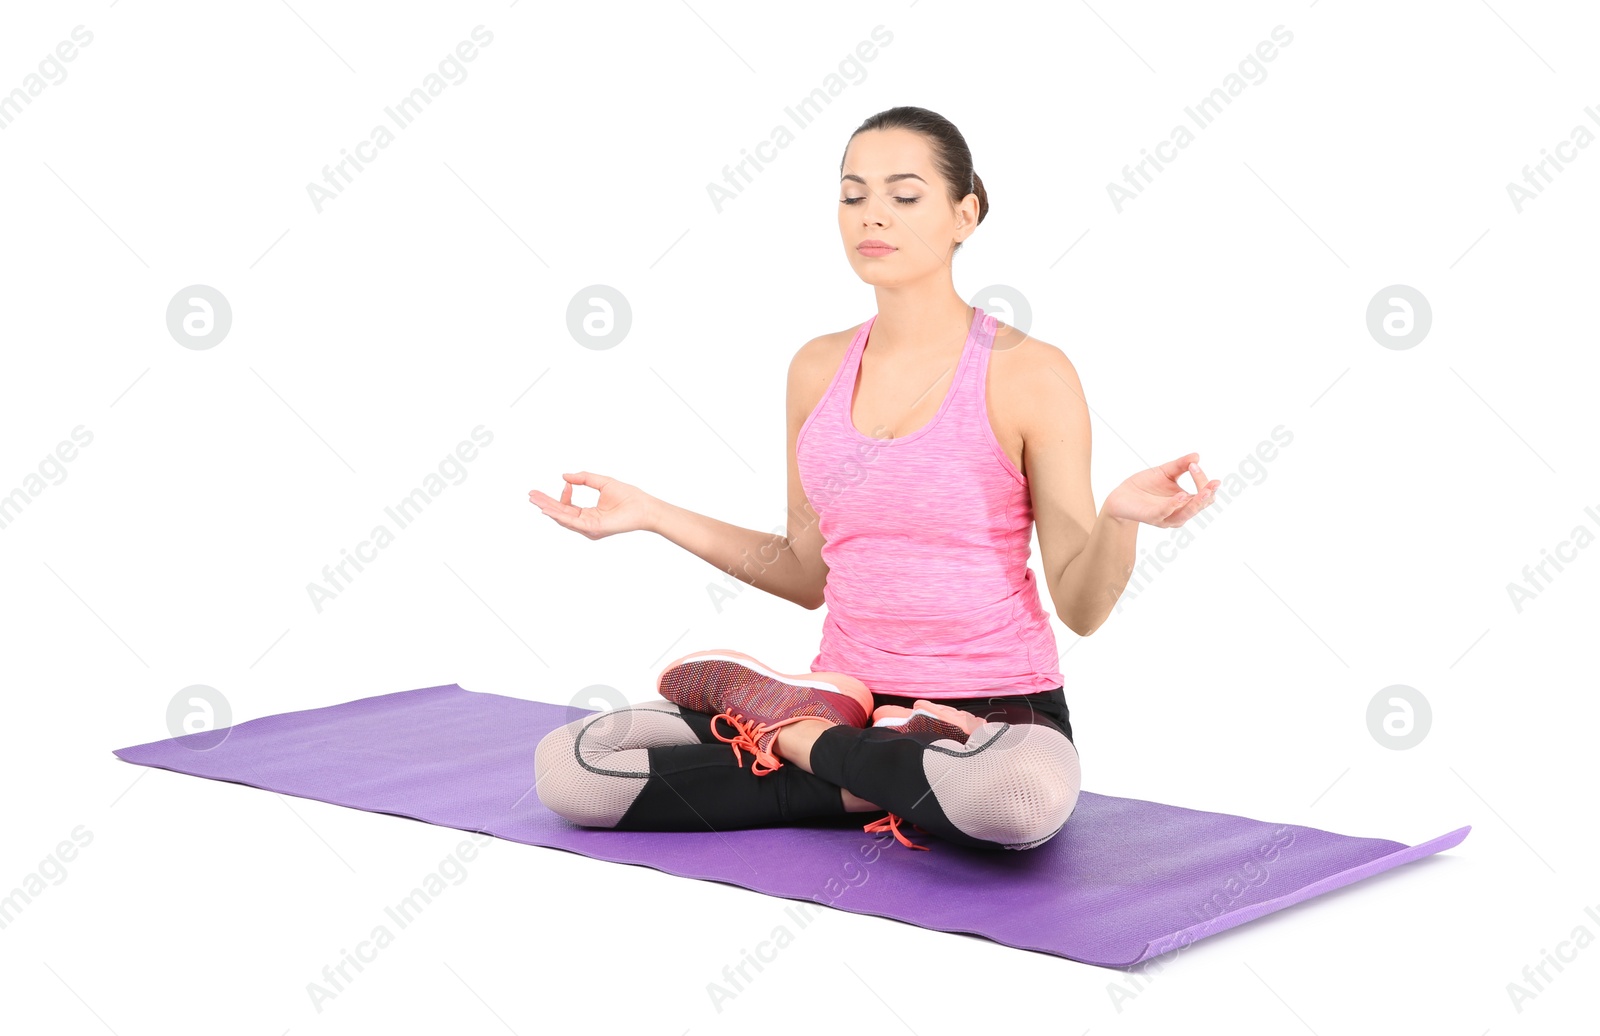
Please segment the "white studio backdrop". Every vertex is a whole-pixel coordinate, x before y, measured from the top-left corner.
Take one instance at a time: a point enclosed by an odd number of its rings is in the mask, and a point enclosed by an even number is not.
[[[1212,1016],[1243,1032],[1568,1032],[1594,1013],[1600,917],[1593,807],[1600,492],[1593,478],[1599,96],[1593,10],[1559,3],[917,4],[140,3],[10,4],[0,20],[0,186],[4,186],[0,469],[7,820],[0,858],[4,911],[0,957],[7,1031],[143,1033],[437,1031],[786,1032],[851,1018],[874,1031],[1164,1032]],[[562,471],[598,471],[725,522],[771,530],[784,522],[784,372],[802,342],[870,317],[874,295],[849,269],[835,223],[837,168],[851,130],[871,113],[905,103],[940,111],[965,132],[993,209],[953,264],[958,292],[1067,352],[1093,409],[1095,500],[1137,470],[1196,450],[1224,494],[1193,535],[1142,527],[1144,567],[1103,629],[1083,640],[1055,623],[1087,790],[1413,843],[1471,823],[1460,847],[1208,939],[1159,967],[1124,973],[834,910],[804,929],[732,1001],[713,1002],[707,987],[787,922],[781,899],[499,841],[331,1000],[307,992],[466,838],[461,832],[121,763],[110,750],[168,736],[173,699],[203,684],[232,721],[440,684],[552,702],[650,701],[660,667],[690,650],[733,646],[792,673],[810,666],[824,616],[743,587],[652,533],[589,542],[540,515],[527,491],[560,495]],[[568,316],[600,296],[627,302],[626,332],[600,349]],[[394,538],[337,585],[325,576],[382,523]],[[402,529],[385,510],[430,483],[430,504]],[[432,82],[438,91],[407,116],[393,106]]]

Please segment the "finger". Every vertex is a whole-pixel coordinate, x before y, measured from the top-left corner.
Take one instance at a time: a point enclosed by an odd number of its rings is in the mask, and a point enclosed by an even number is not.
[[[1204,493],[1207,487],[1208,480],[1197,461],[1190,464],[1190,472],[1194,480],[1197,493]]]
[[[573,486],[573,482],[567,481],[564,485],[560,501],[564,505],[571,506],[571,497]],[[564,475],[563,477],[565,480],[568,476]]]
[[[549,517],[563,527],[570,530],[582,532],[581,521],[581,508],[568,507],[560,510],[551,509],[544,512]]]
[[[1210,493],[1205,493],[1192,498],[1190,502],[1171,516],[1174,525],[1182,524],[1210,504],[1211,497]]]
[[[538,490],[532,490],[529,495],[530,501],[547,513],[555,511],[572,511],[577,510],[569,504],[565,504]]]
[[[564,501],[558,501],[541,492],[536,490],[530,492],[530,501],[540,508],[543,513],[569,528],[575,527],[569,523],[577,520],[583,510]]]
[[[1198,453],[1192,453],[1165,463],[1159,466],[1159,470],[1169,478],[1175,480],[1180,475],[1189,469],[1189,464],[1198,459]]]
[[[545,494],[538,491],[531,491],[529,495],[529,501],[545,515],[552,516],[562,505]]]

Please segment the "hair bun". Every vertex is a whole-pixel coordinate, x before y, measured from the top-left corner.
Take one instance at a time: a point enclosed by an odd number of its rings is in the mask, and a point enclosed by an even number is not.
[[[972,175],[973,187],[971,192],[977,195],[979,201],[978,224],[982,222],[989,208],[989,204],[986,191],[980,177],[974,171]]]

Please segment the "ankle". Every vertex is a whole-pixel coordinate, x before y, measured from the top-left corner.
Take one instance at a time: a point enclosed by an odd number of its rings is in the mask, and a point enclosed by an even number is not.
[[[823,731],[837,724],[818,718],[805,718],[781,727],[771,749],[773,753],[785,760],[794,763],[809,772],[810,748]]]
[[[882,811],[883,808],[857,796],[846,789],[840,788],[843,805],[846,812],[871,812]]]

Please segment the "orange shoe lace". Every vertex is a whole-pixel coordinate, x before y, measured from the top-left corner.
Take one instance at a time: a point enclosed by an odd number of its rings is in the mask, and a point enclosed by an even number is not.
[[[757,776],[764,776],[781,767],[784,763],[776,755],[761,748],[757,740],[780,724],[769,726],[745,720],[742,715],[723,712],[713,717],[711,731],[715,737],[731,745],[737,761],[742,765],[741,749],[749,750],[754,757],[752,773]],[[718,733],[716,720],[726,720],[737,732],[731,738]]]
[[[890,831],[899,842],[908,848],[927,851],[931,847],[915,844],[901,832],[899,825],[904,822],[902,818],[891,812],[884,817],[863,826],[863,830],[867,832],[875,832]],[[917,825],[911,824],[919,830],[926,830]]]

